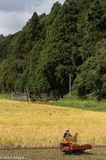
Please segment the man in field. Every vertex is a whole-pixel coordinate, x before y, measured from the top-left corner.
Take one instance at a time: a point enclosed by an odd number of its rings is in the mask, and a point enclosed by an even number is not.
[[[72,136],[70,133],[68,128],[67,128],[65,133],[64,134],[63,138],[69,137],[73,137]]]

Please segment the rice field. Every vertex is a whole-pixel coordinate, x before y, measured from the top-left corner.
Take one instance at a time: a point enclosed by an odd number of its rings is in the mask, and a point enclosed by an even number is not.
[[[35,104],[24,102],[8,100],[5,100],[1,99],[0,102],[0,147],[1,149],[6,148],[25,148],[54,147],[58,147],[66,128],[70,129],[71,134],[78,132],[78,143],[89,143],[95,145],[105,145],[106,143],[106,113],[104,112],[98,112],[82,110],[73,108],[69,108],[43,104]]]

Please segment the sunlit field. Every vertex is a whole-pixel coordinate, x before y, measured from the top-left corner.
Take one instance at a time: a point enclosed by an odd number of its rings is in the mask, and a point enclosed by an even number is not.
[[[58,147],[66,128],[70,129],[71,134],[78,132],[78,143],[89,143],[95,145],[105,145],[106,143],[106,113],[104,112],[100,112],[88,111],[72,108],[60,107],[56,106],[39,104],[35,104],[24,102],[15,101],[9,100],[0,100],[0,148],[21,148],[19,147],[28,148],[49,147]]]

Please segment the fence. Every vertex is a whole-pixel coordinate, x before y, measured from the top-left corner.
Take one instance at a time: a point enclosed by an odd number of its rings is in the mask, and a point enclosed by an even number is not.
[[[19,92],[12,92],[11,95],[11,99],[14,100],[21,100],[25,101],[28,100],[28,94],[27,93]]]
[[[43,101],[48,100],[57,100],[61,98],[61,96],[58,91],[53,91],[52,89],[49,93],[45,93],[37,94],[39,95],[33,94],[33,95],[27,92],[12,92],[11,95],[11,99],[16,100],[24,100],[25,101],[30,100],[30,99],[35,101],[36,100],[41,100],[41,101],[45,100]]]

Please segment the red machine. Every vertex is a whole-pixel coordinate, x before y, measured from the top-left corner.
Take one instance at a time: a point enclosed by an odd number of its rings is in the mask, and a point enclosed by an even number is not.
[[[67,153],[82,153],[86,150],[88,149],[92,149],[92,146],[89,144],[80,144],[82,145],[78,144],[73,144],[72,142],[72,138],[69,142],[69,140],[64,141],[66,142],[61,142],[60,144],[60,148],[62,152]]]

